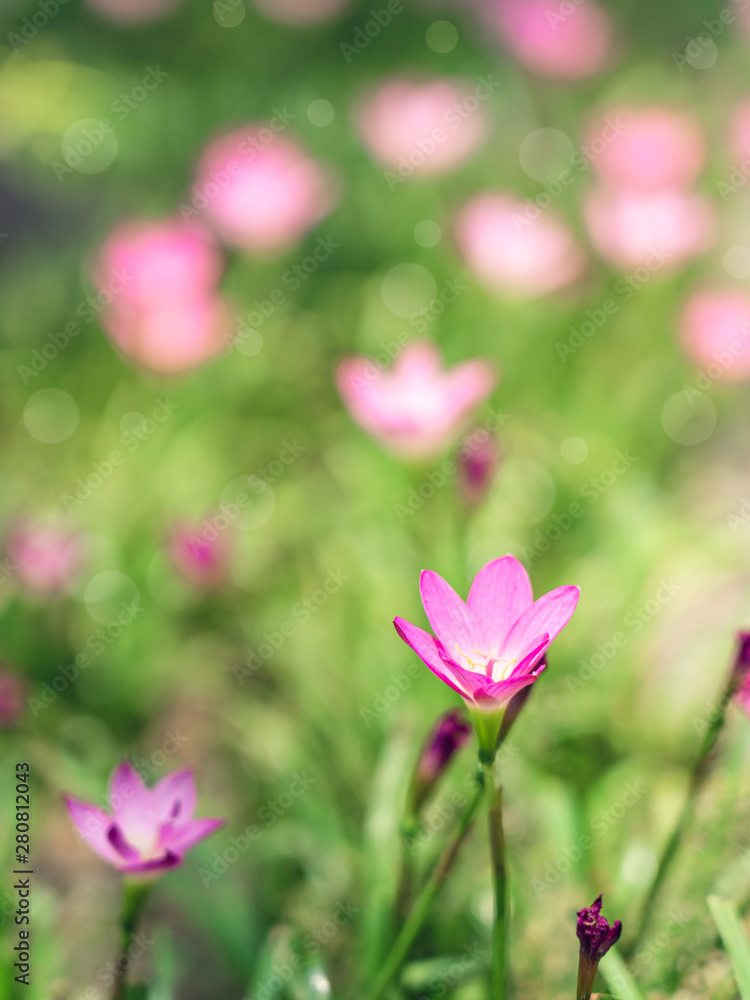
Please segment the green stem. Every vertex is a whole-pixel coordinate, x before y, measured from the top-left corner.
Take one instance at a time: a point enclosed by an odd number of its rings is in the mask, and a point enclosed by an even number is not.
[[[631,957],[646,931],[656,902],[682,840],[683,836],[691,821],[698,796],[710,773],[714,762],[714,751],[725,722],[726,709],[736,689],[737,683],[733,676],[727,685],[715,717],[711,720],[705,733],[698,756],[691,771],[687,794],[681,811],[675,826],[662,852],[655,875],[643,905],[636,933],[622,950],[625,957]]]
[[[502,815],[502,786],[495,788],[493,768],[487,768],[486,779],[490,789],[489,829],[495,908],[492,941],[492,975],[491,1000],[505,1000],[507,993],[507,961],[509,921],[507,871],[505,856],[505,842]]]
[[[451,869],[461,847],[468,833],[484,793],[485,777],[484,770],[480,768],[477,772],[477,789],[452,839],[443,852],[424,887],[419,894],[397,938],[380,971],[365,996],[367,1000],[378,1000],[400,969]]]
[[[121,929],[121,942],[117,960],[115,966],[115,980],[113,994],[113,1000],[125,1000],[127,993],[127,975],[130,964],[130,953],[138,921],[152,887],[152,883],[126,880],[123,886],[123,907],[120,921]]]

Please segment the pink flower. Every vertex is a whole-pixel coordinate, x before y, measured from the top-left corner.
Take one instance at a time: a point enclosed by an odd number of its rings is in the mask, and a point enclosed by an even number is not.
[[[478,0],[488,28],[498,34],[510,52],[519,62],[540,75],[556,79],[576,79],[590,76],[603,70],[609,64],[612,47],[612,27],[608,16],[602,8],[591,0],[576,0],[575,4],[560,5],[560,0]]]
[[[497,381],[489,364],[481,359],[464,362],[451,369],[443,369],[440,351],[430,342],[418,342],[405,347],[390,371],[383,371],[367,358],[355,357],[342,361],[338,367],[337,378],[340,393],[353,418],[384,446],[401,455],[414,458],[424,458],[438,453],[450,444],[474,408],[491,393]]]
[[[477,504],[485,495],[492,484],[500,462],[500,449],[496,438],[481,427],[465,438],[457,458],[457,466],[459,486],[464,502],[470,506]]]
[[[680,336],[685,349],[694,361],[706,369],[711,376],[731,381],[742,381],[750,378],[750,293],[741,288],[722,290],[703,290],[693,294],[686,302],[680,321]]]
[[[84,561],[84,544],[80,535],[59,525],[20,521],[10,529],[6,542],[6,552],[12,569],[20,583],[27,588],[40,594],[51,594],[61,591],[75,578]]]
[[[183,577],[189,582],[199,587],[212,587],[223,583],[226,578],[230,556],[228,539],[225,533],[212,529],[214,537],[208,538],[202,525],[180,525],[175,526],[170,536],[168,548],[172,561]]]
[[[587,147],[596,142],[596,136],[607,136],[607,122],[612,119],[622,131],[604,145],[603,149],[591,157],[593,169],[603,182],[614,187],[624,187],[646,190],[675,187],[686,188],[696,181],[705,163],[707,152],[705,136],[695,117],[666,106],[652,106],[639,110],[626,107],[616,107],[609,110],[605,119],[592,123],[586,143]]]
[[[750,159],[750,97],[746,97],[738,104],[733,113],[730,124],[730,154],[733,160],[739,164],[747,163]],[[750,13],[746,14],[750,25]]]
[[[193,196],[194,205],[205,205],[206,216],[218,234],[227,244],[252,252],[276,250],[296,241],[331,210],[335,201],[330,181],[320,166],[294,141],[274,133],[271,128],[256,123],[214,140],[204,152],[199,162]]]
[[[652,271],[673,268],[708,249],[714,237],[715,215],[712,205],[702,195],[673,188],[664,188],[653,191],[641,191],[630,189],[610,189],[602,187],[590,192],[584,204],[584,215],[592,243],[603,256],[621,266],[630,267],[645,265]]]
[[[222,259],[209,234],[200,227],[172,219],[153,222],[128,222],[115,229],[104,243],[94,270],[94,280],[106,305],[101,315],[102,326],[123,353],[141,365],[159,372],[179,373],[203,363],[222,349],[232,320],[229,307],[216,291],[222,268]]]
[[[14,725],[22,713],[25,691],[24,686],[19,677],[0,669],[0,729],[10,727]]]
[[[415,173],[436,173],[448,171],[467,159],[485,138],[488,130],[488,120],[475,89],[464,80],[438,79],[421,84],[395,77],[383,84],[362,106],[359,117],[359,130],[371,153],[385,166],[398,170],[405,178]]]
[[[557,290],[571,283],[583,273],[586,263],[585,255],[569,230],[553,213],[535,208],[533,217],[528,212],[529,205],[510,195],[498,193],[486,193],[476,197],[467,204],[459,216],[456,227],[456,237],[460,250],[471,268],[485,284],[511,294],[538,296]]]
[[[197,799],[191,770],[176,771],[166,776],[152,789],[148,789],[127,759],[115,771],[111,780],[109,796],[112,809],[112,815],[94,805],[66,796],[66,805],[79,834],[96,853],[123,873],[139,875],[156,875],[180,865],[186,851],[224,824],[225,820],[192,818]]]
[[[88,6],[102,16],[112,21],[124,24],[133,24],[151,22],[167,16],[181,4],[183,0],[87,0]]]
[[[432,571],[422,571],[420,586],[423,606],[435,636],[397,616],[394,622],[397,632],[437,676],[466,700],[486,752],[493,752],[504,708],[513,696],[536,681],[541,672],[540,662],[550,644],[570,619],[579,599],[579,589],[574,586],[559,587],[534,602],[528,573],[514,556],[507,555],[487,563],[474,578],[466,604],[444,579]],[[488,723],[484,715],[493,717]]]
[[[312,24],[332,17],[344,7],[349,0],[256,0],[258,7],[269,17],[276,21],[298,25]]]

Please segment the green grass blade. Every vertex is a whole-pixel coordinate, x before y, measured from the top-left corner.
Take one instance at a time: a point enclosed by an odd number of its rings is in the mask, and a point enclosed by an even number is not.
[[[599,968],[609,987],[620,1000],[644,1000],[643,995],[625,962],[617,950],[613,947],[601,960]]]
[[[750,949],[742,928],[736,904],[732,901],[713,895],[708,897],[707,903],[729,958],[742,1000],[750,1000]]]

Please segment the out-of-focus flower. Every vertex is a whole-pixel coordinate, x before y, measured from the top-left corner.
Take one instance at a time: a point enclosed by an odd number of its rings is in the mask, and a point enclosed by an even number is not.
[[[193,195],[194,204],[205,204],[204,215],[224,242],[243,250],[260,252],[275,250],[294,242],[328,213],[335,202],[331,181],[321,166],[294,141],[261,124],[254,124],[215,139],[205,150],[199,161]]]
[[[488,130],[488,120],[481,102],[489,97],[489,89],[481,83],[476,87],[461,79],[437,79],[420,83],[397,77],[386,82],[364,102],[360,110],[358,124],[363,140],[375,158],[404,177],[417,173],[436,173],[448,171],[467,159],[485,138]]]
[[[13,574],[22,585],[32,591],[42,594],[52,594],[60,591],[75,578],[84,561],[84,545],[82,537],[77,533],[62,526],[28,521],[19,521],[11,527],[6,540],[5,547]]]
[[[471,727],[460,710],[452,710],[440,716],[430,731],[423,744],[413,777],[409,798],[411,814],[416,816],[427,798],[449,765],[454,756],[465,746],[471,734]]]
[[[95,852],[123,873],[148,876],[160,874],[181,864],[185,852],[225,823],[222,819],[193,819],[196,802],[196,791],[191,770],[176,771],[166,776],[151,790],[146,785],[127,759],[118,768],[111,779],[109,797],[112,810],[111,814],[93,805],[66,795],[65,801],[78,833]]]
[[[25,688],[21,680],[15,675],[0,669],[0,728],[8,728],[14,725],[23,711]]]
[[[428,342],[418,342],[405,347],[390,371],[383,371],[367,358],[355,357],[341,361],[337,371],[337,380],[340,393],[353,418],[384,446],[401,455],[412,458],[426,458],[446,448],[459,432],[472,410],[491,393],[496,383],[495,373],[487,362],[477,359],[464,362],[450,369],[444,368],[441,355],[436,346]]]
[[[100,15],[112,21],[123,24],[134,24],[152,22],[167,16],[182,4],[183,0],[86,0],[89,7]]]
[[[533,219],[528,212],[528,204],[506,194],[487,193],[477,196],[464,207],[457,221],[456,238],[460,249],[471,268],[484,283],[508,293],[536,297],[567,286],[582,274],[586,265],[586,258],[571,232],[553,213],[536,209]]]
[[[538,679],[541,661],[550,644],[571,618],[579,598],[579,589],[574,586],[559,587],[534,601],[529,577],[521,562],[507,554],[488,563],[474,578],[466,604],[442,577],[431,571],[423,571],[420,582],[422,602],[435,636],[399,617],[394,622],[398,634],[436,675],[465,699],[476,728],[482,749],[489,755],[493,754],[505,706],[515,694]]]
[[[278,22],[302,25],[315,23],[334,16],[345,7],[349,0],[256,0],[257,6],[269,17]]]
[[[750,632],[742,631],[737,634],[737,648],[729,679],[728,690],[738,705],[750,716]]]
[[[602,895],[599,895],[592,905],[577,912],[577,926],[576,931],[580,944],[577,995],[578,1000],[588,1000],[592,990],[598,966],[600,960],[620,938],[622,930],[621,921],[617,920],[611,926],[601,914],[602,904]]]
[[[593,244],[602,255],[617,264],[627,267],[645,266],[652,272],[673,268],[708,249],[713,241],[715,226],[715,213],[709,201],[699,194],[674,188],[666,188],[650,191],[602,187],[589,192],[584,204],[585,221]]]
[[[483,498],[492,483],[500,461],[500,449],[496,438],[483,428],[479,428],[466,436],[459,451],[457,465],[460,492],[466,504],[473,506]]]
[[[710,377],[731,381],[740,381],[750,379],[750,294],[741,288],[731,289],[701,290],[690,296],[685,304],[680,321],[680,336],[685,349],[692,359],[704,368]]]
[[[592,122],[586,144],[590,144],[598,136],[606,135],[607,120],[617,122],[617,133],[591,160],[593,169],[604,183],[617,187],[625,187],[642,190],[677,187],[688,187],[695,182],[704,166],[707,154],[707,145],[704,133],[694,117],[667,106],[651,106],[639,110],[627,107],[616,107],[608,110],[605,119]]]
[[[159,372],[178,373],[199,365],[222,350],[232,319],[230,308],[216,290],[222,267],[221,256],[209,234],[197,225],[189,225],[176,218],[151,222],[128,222],[115,229],[105,241],[94,269],[94,279],[106,304],[101,316],[102,326],[122,352],[136,362]],[[119,282],[112,292],[114,279]]]
[[[750,97],[746,97],[738,104],[733,113],[730,123],[729,141],[730,155],[737,164],[747,164],[750,160]],[[750,21],[750,13],[747,17]]]
[[[576,79],[591,76],[605,69],[610,61],[613,39],[612,25],[606,12],[591,0],[576,0],[575,4],[560,4],[559,0],[478,0],[483,18],[489,29],[498,35],[509,51],[518,61],[537,74],[554,79]]]
[[[219,585],[226,579],[230,554],[229,540],[226,533],[212,527],[212,537],[208,539],[202,525],[177,524],[171,532],[168,545],[169,553],[174,564],[183,577],[196,586],[206,588]]]

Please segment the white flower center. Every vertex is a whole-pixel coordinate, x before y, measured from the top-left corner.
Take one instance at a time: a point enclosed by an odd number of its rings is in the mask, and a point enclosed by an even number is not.
[[[499,659],[497,652],[493,649],[489,654],[477,649],[470,649],[469,653],[462,651],[456,642],[455,647],[459,664],[474,672],[481,673],[494,682],[498,682],[507,679],[516,664],[517,659]]]

